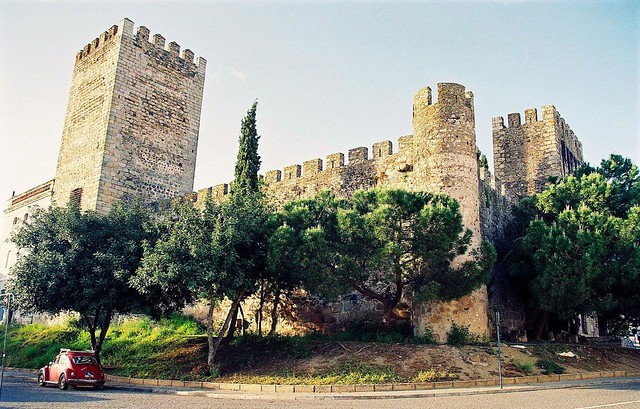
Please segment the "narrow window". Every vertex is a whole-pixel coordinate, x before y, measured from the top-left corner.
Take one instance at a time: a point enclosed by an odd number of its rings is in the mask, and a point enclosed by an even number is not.
[[[26,222],[28,221],[28,213],[25,213],[24,218],[23,216],[23,221]]]
[[[81,204],[83,189],[81,188],[76,188],[71,192],[69,202],[78,206],[81,206]]]

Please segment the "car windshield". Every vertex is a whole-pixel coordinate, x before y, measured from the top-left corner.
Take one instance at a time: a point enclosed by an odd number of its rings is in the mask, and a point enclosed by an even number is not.
[[[91,356],[74,356],[73,359],[74,364],[97,364],[97,362],[95,358]]]

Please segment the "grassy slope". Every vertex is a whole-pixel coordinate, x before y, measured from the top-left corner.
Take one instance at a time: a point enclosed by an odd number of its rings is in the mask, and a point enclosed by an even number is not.
[[[497,362],[494,348],[483,346],[467,346],[457,347],[397,343],[395,337],[380,338],[375,342],[346,341],[346,337],[263,337],[248,336],[238,338],[221,349],[219,365],[222,381],[251,383],[308,384],[347,384],[401,382],[420,382],[448,379],[473,379],[497,376]],[[192,380],[211,380],[206,364],[206,338],[202,326],[190,319],[178,315],[170,319],[157,322],[144,318],[127,319],[112,326],[103,349],[103,364],[109,373],[123,376]],[[567,371],[640,369],[640,351],[612,349],[606,350],[577,346],[541,345],[525,349],[504,348],[506,376],[517,376],[542,371],[533,364],[540,358],[551,360],[567,367]],[[88,333],[72,325],[45,326],[34,324],[10,327],[7,345],[7,366],[38,368],[48,363],[62,347],[77,349],[88,349],[90,345]],[[570,350],[577,354],[576,358],[560,358],[557,353]]]

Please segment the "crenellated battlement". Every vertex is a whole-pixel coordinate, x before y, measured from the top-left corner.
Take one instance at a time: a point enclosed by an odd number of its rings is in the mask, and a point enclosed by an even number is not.
[[[271,170],[266,172],[264,178],[265,183],[270,184],[289,181],[306,178],[313,177],[325,172],[339,172],[349,167],[388,159],[393,156],[398,154],[411,152],[413,145],[413,135],[408,135],[398,138],[398,151],[393,153],[393,143],[389,140],[377,142],[372,145],[370,157],[368,147],[358,147],[347,150],[347,154],[341,153],[335,153],[327,155],[325,161],[319,158],[316,158],[303,162],[302,165],[296,164],[285,167],[283,170]],[[349,159],[345,163],[345,157]]]
[[[206,60],[200,56],[194,60],[195,55],[190,49],[184,49],[180,54],[180,45],[176,42],[170,42],[165,46],[166,41],[165,37],[160,34],[154,34],[150,42],[150,30],[144,26],[139,26],[134,36],[134,22],[126,18],[117,25],[114,25],[108,30],[92,41],[76,54],[76,62],[82,61],[87,57],[91,55],[97,50],[114,41],[118,38],[126,37],[131,39],[146,50],[153,49],[173,58],[185,64],[193,64],[197,67],[197,71],[203,74],[206,66]]]
[[[525,122],[522,122],[520,113],[509,113],[507,116],[507,124],[505,127],[505,121],[503,116],[492,118],[492,127],[494,131],[507,128],[515,128],[531,124],[535,124],[564,122],[564,120],[556,109],[554,105],[545,105],[541,107],[542,115],[541,119],[538,118],[538,110],[535,108],[525,109],[524,114]]]
[[[537,108],[532,108],[524,111],[524,124],[519,113],[511,113],[507,115],[507,123],[505,127],[504,117],[495,117],[492,121],[492,127],[494,150],[494,158],[496,175],[508,186],[508,190],[512,191],[519,196],[531,195],[540,191],[548,184],[549,177],[554,176],[562,177],[572,173],[583,163],[582,145],[563,117],[553,105],[544,105],[541,109],[541,118],[539,118]]]
[[[81,50],[76,53],[76,62],[83,59],[99,48],[104,47],[104,45],[110,42],[115,38],[119,31],[119,25],[113,25],[106,31],[105,31],[92,41],[86,45]]]
[[[433,121],[436,116],[442,119],[459,119],[462,115],[469,121],[474,122],[474,94],[470,91],[466,91],[464,85],[453,83],[437,83],[437,101],[434,102],[432,90],[429,86],[425,87],[416,93],[414,100],[414,119],[421,116],[425,116],[429,121]]]
[[[492,126],[495,137],[507,135],[498,131],[512,129],[530,125],[550,125],[557,128],[561,137],[566,143],[568,148],[573,152],[582,152],[582,144],[577,138],[575,134],[565,120],[560,114],[554,105],[545,105],[541,107],[542,114],[542,118],[538,119],[538,110],[535,108],[526,109],[524,112],[526,118],[523,124],[520,113],[509,113],[507,116],[507,125],[505,126],[504,117],[494,117],[492,120]]]

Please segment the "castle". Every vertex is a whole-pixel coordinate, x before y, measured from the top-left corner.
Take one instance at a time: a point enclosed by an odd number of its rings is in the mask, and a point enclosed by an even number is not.
[[[194,59],[194,53],[171,41],[165,48],[165,38],[156,33],[149,42],[150,30],[140,25],[134,35],[134,22],[124,18],[77,53],[55,178],[9,199],[0,246],[0,255],[3,259],[0,275],[6,277],[16,257],[16,249],[7,240],[11,231],[27,221],[34,208],[77,202],[82,208],[104,212],[119,199],[136,197],[147,203],[192,193],[206,62],[203,58]],[[440,83],[437,87],[437,102],[430,87],[425,87],[415,95],[413,109],[413,134],[398,138],[395,150],[391,140],[373,143],[370,154],[368,147],[351,148],[347,154],[337,153],[303,162],[264,173],[266,194],[276,206],[295,199],[310,197],[323,190],[329,190],[340,196],[349,197],[355,190],[381,186],[445,193],[459,200],[464,224],[473,232],[472,247],[487,239],[500,247],[513,205],[521,197],[540,191],[551,177],[564,177],[583,162],[582,145],[553,105],[543,106],[540,119],[536,109],[526,110],[524,124],[519,114],[509,114],[506,127],[502,116],[493,119],[493,145],[495,161],[495,176],[479,165],[475,131],[474,96],[460,84]],[[485,287],[454,302],[412,306],[412,315],[416,333],[422,333],[427,327],[441,340],[453,322],[470,326],[473,333],[489,333],[489,296]],[[192,195],[194,201],[202,202],[207,194],[220,198],[228,193],[228,185],[223,184],[200,190]],[[516,327],[522,323],[516,312],[504,325]]]

